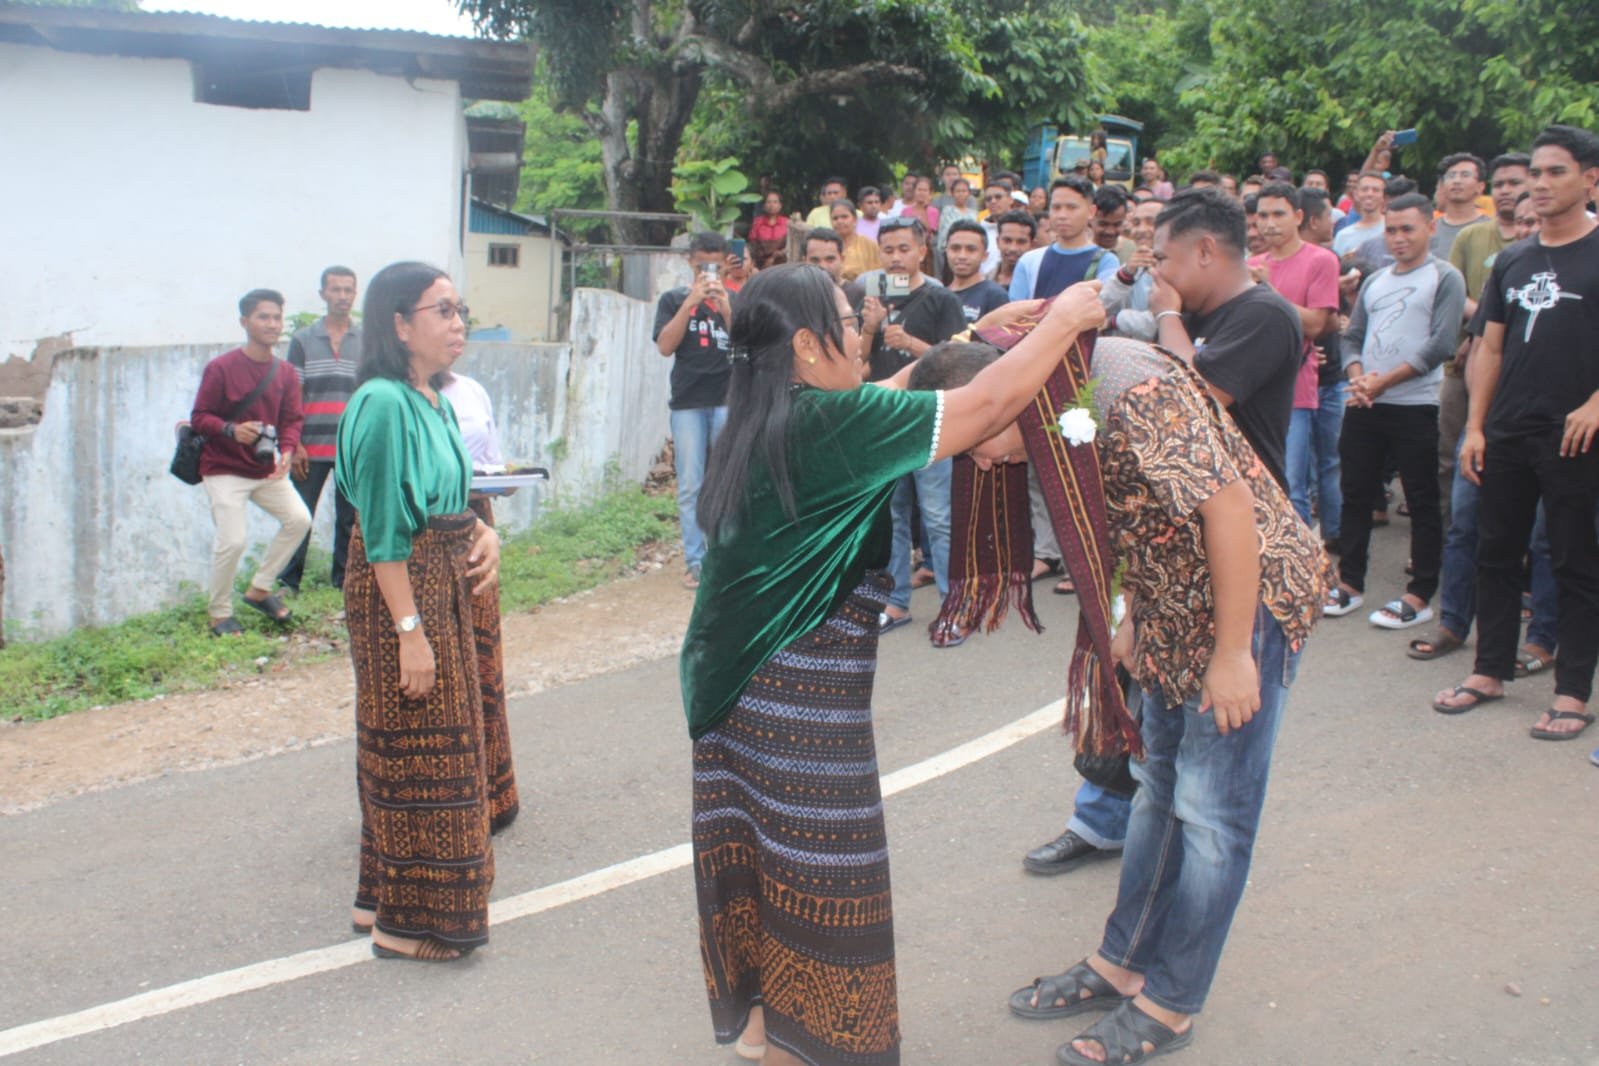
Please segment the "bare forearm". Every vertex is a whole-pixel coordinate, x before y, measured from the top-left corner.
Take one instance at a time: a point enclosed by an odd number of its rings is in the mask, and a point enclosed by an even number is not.
[[[1159,343],[1192,367],[1196,354],[1196,349],[1179,314],[1161,312],[1156,315],[1156,334]]]
[[[1251,646],[1254,622],[1260,594],[1259,536],[1256,528],[1253,492],[1244,480],[1236,480],[1204,502],[1198,509],[1203,525],[1203,539],[1212,582],[1215,607],[1215,646],[1217,654],[1248,652]]]
[[[381,594],[392,618],[396,620],[418,614],[408,573],[407,561],[373,562],[372,569]]]
[[[1468,359],[1467,372],[1468,407],[1467,428],[1481,431],[1496,391],[1502,360],[1502,349],[1480,340]]]
[[[693,307],[687,301],[662,329],[657,339],[657,351],[664,357],[669,357],[675,354],[687,331],[688,322],[692,316]]]

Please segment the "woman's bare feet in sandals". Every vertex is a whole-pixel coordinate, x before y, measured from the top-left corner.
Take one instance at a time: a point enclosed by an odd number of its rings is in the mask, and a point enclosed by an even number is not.
[[[765,1055],[769,1050],[766,1045],[763,1008],[759,1005],[752,1007],[749,1017],[743,1030],[736,1041],[734,1050],[740,1058],[752,1061],[765,1061]]]
[[[372,934],[374,953],[386,957],[402,957],[430,962],[455,960],[462,957],[461,951],[430,938],[417,939],[396,937],[374,928]]]
[[[360,934],[368,934],[372,931],[375,921],[375,911],[359,907],[352,907],[351,916],[352,930]]]
[[[1587,728],[1589,723],[1579,718],[1552,718],[1554,712],[1565,712],[1583,714],[1587,710],[1584,702],[1569,696],[1556,695],[1551,705],[1551,709],[1542,714],[1533,729],[1556,734],[1577,733]]]

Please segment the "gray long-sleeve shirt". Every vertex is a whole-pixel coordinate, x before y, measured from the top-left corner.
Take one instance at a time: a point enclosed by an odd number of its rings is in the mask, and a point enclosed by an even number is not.
[[[1345,370],[1358,361],[1365,372],[1385,373],[1405,363],[1416,369],[1418,375],[1386,390],[1376,402],[1385,405],[1437,405],[1445,361],[1454,354],[1466,297],[1464,278],[1450,263],[1431,255],[1418,268],[1399,274],[1392,265],[1373,274],[1363,286],[1351,312],[1349,326],[1342,336],[1342,363]]]

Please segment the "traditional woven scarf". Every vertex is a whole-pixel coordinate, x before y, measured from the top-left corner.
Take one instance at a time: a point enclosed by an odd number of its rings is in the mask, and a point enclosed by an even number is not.
[[[1115,672],[1111,652],[1111,594],[1118,562],[1108,533],[1103,480],[1096,450],[1092,444],[1072,445],[1057,431],[1061,414],[1070,408],[1089,381],[1093,334],[1081,336],[1065,353],[1043,389],[1018,419],[1031,465],[1036,473],[1068,572],[1076,588],[1081,614],[1069,670],[1064,725],[1080,753],[1096,756],[1143,753],[1138,725],[1128,712]],[[976,482],[968,492],[952,491],[952,560],[964,540],[999,540],[994,507],[986,506]],[[1015,345],[1038,323],[1036,317],[999,330],[980,330],[980,338],[1004,351]],[[965,548],[967,558],[998,560],[998,554]],[[1003,611],[989,625],[997,626]]]
[[[961,503],[953,508],[949,569],[949,589],[937,618],[928,632],[936,638],[941,626],[954,625],[964,631],[997,629],[1012,605],[1028,628],[1042,631],[1030,597],[1033,544],[1027,471],[1025,464],[998,464],[985,471],[967,456],[957,456],[953,463],[951,499]]]

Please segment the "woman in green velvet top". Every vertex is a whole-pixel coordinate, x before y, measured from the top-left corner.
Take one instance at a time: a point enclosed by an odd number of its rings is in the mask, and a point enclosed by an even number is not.
[[[1008,425],[1040,389],[1078,333],[1104,321],[1094,282],[1063,292],[1034,331],[964,388],[943,393],[905,392],[897,381],[862,386],[857,324],[842,292],[819,267],[797,264],[762,271],[743,289],[730,332],[733,356],[728,419],[706,475],[698,512],[709,546],[679,666],[694,760],[693,839],[703,958],[716,1038],[770,1064],[851,1062],[859,1066],[898,1063],[899,1031],[887,854],[870,711],[879,614],[891,583],[883,572],[890,546],[889,498],[898,477],[970,448]],[[1011,318],[1038,306],[1013,304],[993,315]]]
[[[356,678],[358,786],[362,818],[358,885],[352,920],[358,932],[372,932],[374,955],[437,961],[459,958],[486,941],[493,867],[481,704],[473,628],[472,595],[498,581],[499,542],[495,533],[467,509],[471,466],[450,402],[429,385],[430,377],[450,367],[464,349],[467,312],[447,274],[421,263],[395,263],[373,276],[365,301],[360,385],[339,422],[336,458],[336,482],[358,512],[344,588],[347,623]]]

